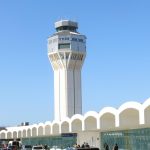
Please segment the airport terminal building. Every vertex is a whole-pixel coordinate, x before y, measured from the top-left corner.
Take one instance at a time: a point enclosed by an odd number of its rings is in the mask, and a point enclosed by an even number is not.
[[[48,145],[51,147],[56,145],[61,148],[63,148],[74,145],[76,143],[81,145],[85,142],[91,146],[98,147],[102,150],[106,142],[111,150],[116,142],[121,150],[146,150],[150,149],[150,99],[148,99],[142,104],[133,101],[127,102],[121,105],[118,109],[111,107],[106,107],[98,112],[90,111],[83,115],[82,112],[82,103],[81,80],[81,72],[83,63],[86,56],[86,36],[81,34],[77,31],[78,27],[77,22],[66,20],[62,20],[55,23],[56,32],[48,38],[48,57],[52,66],[54,73],[54,121],[30,125],[26,125],[14,127],[7,127],[4,129],[0,130],[0,137],[1,141],[4,141],[13,139],[17,139],[21,140],[23,144],[29,144],[34,145],[39,144]]]

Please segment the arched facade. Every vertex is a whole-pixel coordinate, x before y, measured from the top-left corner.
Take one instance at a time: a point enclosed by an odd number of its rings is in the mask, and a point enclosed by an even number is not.
[[[137,128],[141,126],[139,125],[149,126],[150,124],[150,99],[148,99],[142,104],[136,102],[130,101],[132,102],[127,102],[122,105],[117,109],[110,107],[106,107],[102,109],[99,113],[92,111],[88,112],[84,115],[81,115],[77,114],[73,116],[71,117],[73,118],[66,118],[66,119],[61,121],[61,122],[56,121],[50,122],[49,121],[44,123],[36,124],[28,126],[10,127],[7,128],[7,131],[4,130],[0,131],[0,138],[3,139],[21,138],[32,137],[56,135],[63,133],[76,133],[89,132],[108,130],[116,130],[116,128],[122,129],[126,128]]]

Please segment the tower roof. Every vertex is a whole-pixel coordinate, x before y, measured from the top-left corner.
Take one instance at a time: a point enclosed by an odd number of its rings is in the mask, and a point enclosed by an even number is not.
[[[78,23],[73,21],[67,20],[62,20],[55,22],[55,28],[58,28],[64,26],[68,26],[78,28]]]
[[[66,30],[74,32],[78,32],[76,31],[78,27],[78,23],[73,21],[67,20],[61,20],[56,22],[55,23],[55,27],[57,32]]]

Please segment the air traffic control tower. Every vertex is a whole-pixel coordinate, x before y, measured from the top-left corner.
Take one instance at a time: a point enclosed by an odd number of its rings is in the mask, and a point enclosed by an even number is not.
[[[67,20],[60,20],[62,21],[55,22],[55,27],[56,31],[53,35],[48,38],[48,56],[52,66],[54,73],[54,120],[58,120],[59,121],[65,119],[65,117],[71,117],[75,114],[82,114],[82,104],[81,71],[82,67],[86,54],[86,39],[85,35],[80,34],[77,30],[78,28],[78,23],[73,21]]]

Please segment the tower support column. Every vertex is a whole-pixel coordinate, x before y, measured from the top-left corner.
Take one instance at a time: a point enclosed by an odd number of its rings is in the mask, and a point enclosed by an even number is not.
[[[77,114],[81,114],[82,112],[82,108],[81,85],[81,71],[79,70],[71,70],[62,69],[54,71],[54,89],[55,87],[54,94],[54,100],[55,98],[54,105],[54,109],[55,119],[57,120],[61,120],[67,117],[72,117],[72,115]]]

